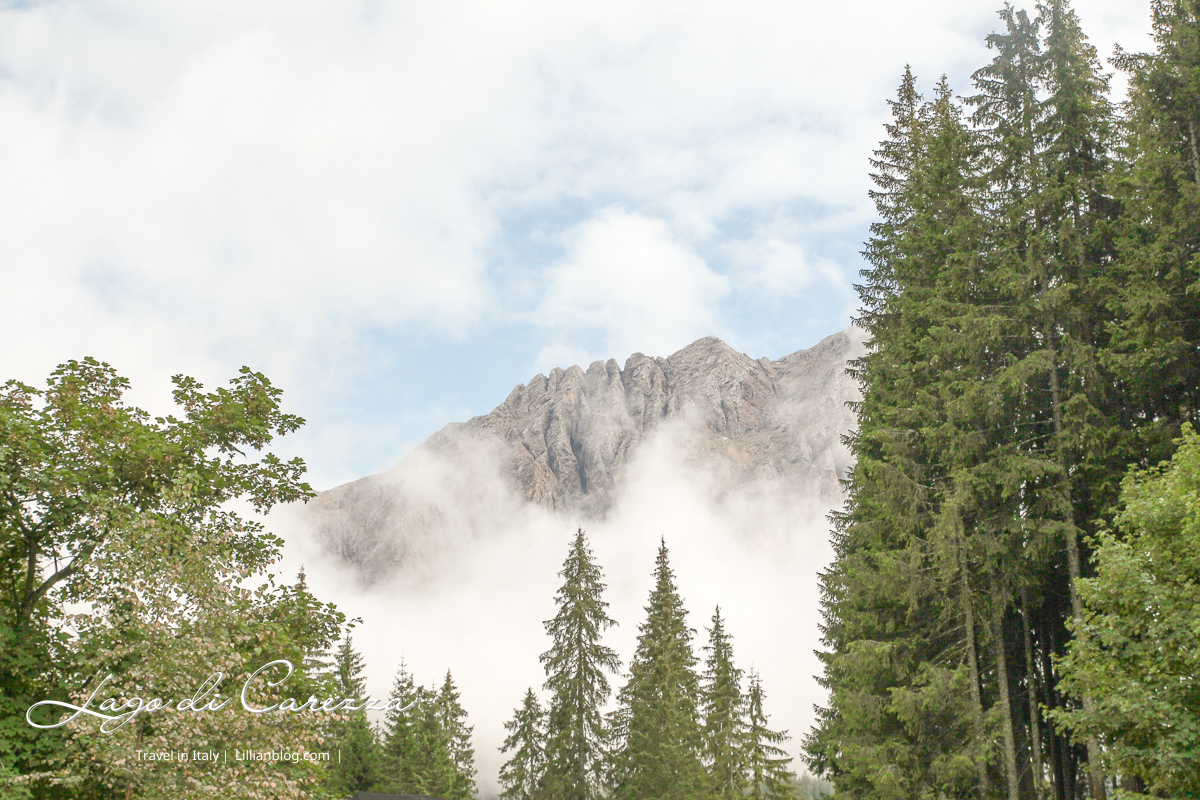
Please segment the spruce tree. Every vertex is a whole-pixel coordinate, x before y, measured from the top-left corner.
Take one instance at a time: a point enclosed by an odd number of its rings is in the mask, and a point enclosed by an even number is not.
[[[460,694],[454,683],[451,673],[449,669],[434,702],[436,717],[444,733],[447,753],[451,767],[451,780],[441,796],[446,800],[469,800],[476,792],[474,754],[471,742],[472,727],[466,724],[467,714],[460,702]]]
[[[560,574],[563,583],[556,595],[557,613],[545,626],[553,645],[540,657],[548,678],[543,686],[550,694],[546,733],[546,767],[543,779],[547,797],[566,800],[588,800],[601,796],[602,774],[607,736],[601,711],[612,691],[606,674],[621,667],[616,652],[600,642],[603,632],[616,624],[607,614],[608,603],[601,599],[605,586],[583,531],[578,529]]]
[[[747,788],[743,796],[751,800],[790,800],[796,796],[796,778],[788,766],[792,759],[779,745],[788,740],[787,731],[773,731],[768,726],[769,718],[762,707],[765,697],[761,684],[761,677],[753,670],[749,676],[749,683],[745,707],[746,729],[744,752]]]
[[[365,679],[363,675],[365,664],[363,657],[353,646],[352,636],[347,635],[336,650],[332,666],[332,673],[337,689],[347,698],[353,697],[358,698],[362,697],[365,691]]]
[[[670,566],[665,541],[661,542],[656,561],[655,584],[646,607],[647,618],[641,625],[627,683],[619,693],[618,730],[620,745],[614,757],[613,796],[619,800],[680,800],[704,796],[706,777],[701,761],[701,739],[698,708],[699,685],[691,643],[694,631],[686,625],[686,614]]]
[[[859,322],[871,335],[869,352],[852,366],[864,389],[859,411],[859,430],[848,440],[856,457],[846,510],[836,516],[835,561],[823,579],[825,681],[831,696],[806,744],[811,766],[830,775],[849,798],[902,798],[943,793],[958,796],[973,782],[981,795],[988,795],[988,733],[980,688],[982,671],[976,657],[981,645],[972,590],[975,543],[962,534],[983,501],[967,490],[981,478],[970,470],[989,462],[990,443],[977,412],[996,403],[983,379],[1003,352],[996,342],[998,316],[986,301],[991,288],[983,283],[982,226],[977,207],[977,149],[944,79],[932,103],[919,102],[911,73],[905,73],[886,140],[877,152],[876,201],[880,216],[865,254],[871,266],[859,291],[864,306]],[[930,710],[937,713],[937,724],[925,722]]]
[[[1200,295],[1193,290],[1200,278],[1200,93],[1200,7],[1192,0],[1151,0],[1155,52],[1138,54],[1120,52],[1113,62],[1129,76],[1129,96],[1123,134],[1122,160],[1111,184],[1122,209],[1118,231],[1117,281],[1119,290],[1114,300],[1113,340],[1107,356],[1128,395],[1120,412],[1124,425],[1136,432],[1141,467],[1166,459],[1183,422],[1196,419],[1200,405],[1200,360],[1195,356],[1200,338]]]
[[[346,712],[344,720],[334,724],[335,746],[340,753],[339,759],[331,764],[329,784],[333,791],[345,794],[373,789],[380,779],[381,756],[378,742],[364,710]],[[347,636],[337,650],[333,668],[335,683],[343,698],[353,699],[355,705],[362,705],[364,700],[365,682],[362,656],[353,648],[352,637]]]
[[[712,797],[727,799],[742,797],[745,786],[744,753],[743,748],[746,731],[742,712],[744,703],[741,687],[742,671],[734,665],[731,638],[725,630],[719,606],[715,610],[708,630],[709,640],[704,649],[708,653],[701,684],[701,708],[703,719],[702,737],[704,762],[709,774]]]
[[[409,791],[413,786],[412,764],[414,753],[415,724],[420,710],[416,708],[417,694],[413,679],[403,660],[394,679],[389,699],[389,710],[385,713],[381,751],[381,775],[378,787],[380,791],[398,793]]]
[[[444,716],[438,702],[438,693],[425,686],[418,686],[415,692],[412,745],[411,766],[408,774],[410,783],[402,787],[401,791],[449,799],[457,784],[455,764],[451,752],[451,738],[444,724]]]
[[[1033,177],[1024,203],[1015,203],[1003,236],[1025,257],[1008,271],[1013,276],[1029,354],[1013,371],[1025,377],[1026,405],[1019,417],[1025,422],[1026,453],[1049,467],[1044,474],[1026,480],[1022,511],[1026,530],[1055,535],[1067,557],[1055,556],[1050,574],[1065,572],[1065,581],[1052,581],[1064,589],[1070,603],[1066,615],[1078,635],[1084,615],[1077,584],[1087,568],[1082,538],[1106,525],[1116,502],[1119,479],[1129,460],[1128,439],[1116,422],[1124,402],[1118,382],[1105,368],[1111,322],[1114,205],[1105,190],[1111,165],[1113,113],[1106,95],[1108,82],[1072,8],[1063,0],[1050,0],[1038,5],[1039,21],[1045,33],[1042,81],[1045,97],[1038,117],[1030,172]],[[1106,795],[1100,743],[1094,738],[1087,740],[1087,778],[1091,798],[1102,800]],[[1010,740],[1007,746],[1010,793],[1014,780]],[[1051,583],[1042,595],[1057,591]]]
[[[545,741],[545,714],[533,690],[529,687],[519,708],[515,710],[513,718],[504,724],[508,733],[500,749],[501,753],[512,753],[509,759],[500,769],[499,780],[502,790],[500,796],[509,800],[544,800],[547,796],[544,786],[546,764]]]
[[[1080,718],[1097,719],[1097,700],[1086,693],[1064,701],[1056,662],[1073,636],[1082,650],[1089,646],[1079,587],[1089,573],[1088,541],[1112,524],[1120,477],[1130,463],[1151,464],[1200,403],[1200,292],[1200,205],[1200,6],[1193,0],[1154,0],[1156,53],[1116,59],[1132,76],[1122,163],[1114,173],[1115,120],[1100,64],[1067,0],[1044,0],[1035,19],[1006,5],[1002,29],[987,40],[996,57],[975,75],[972,127],[965,127],[944,81],[932,103],[921,103],[906,73],[885,141],[873,162],[879,220],[871,229],[859,322],[870,334],[868,353],[852,365],[863,389],[847,507],[836,517],[835,562],[823,579],[825,679],[830,699],[806,745],[810,765],[830,775],[847,798],[966,797],[1008,797],[1104,798],[1107,791],[1100,741],[1087,728],[1078,743],[1040,717],[1079,705]]]

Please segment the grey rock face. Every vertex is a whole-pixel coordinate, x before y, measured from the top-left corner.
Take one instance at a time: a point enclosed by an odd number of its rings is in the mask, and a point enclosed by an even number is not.
[[[582,520],[603,518],[618,501],[626,472],[642,445],[669,426],[682,460],[718,471],[721,484],[731,488],[757,481],[775,481],[774,486],[829,505],[837,504],[850,457],[840,438],[855,425],[848,402],[858,399],[857,385],[845,372],[846,362],[864,353],[861,332],[853,327],[776,361],[739,354],[717,338],[702,338],[665,359],[633,354],[622,368],[613,360],[551,371],[513,389],[507,399],[491,413],[443,428],[393,469],[323,492],[304,513],[329,551],[356,565],[368,581],[405,566],[417,566],[447,538],[481,534],[489,518],[516,513],[529,503]]]

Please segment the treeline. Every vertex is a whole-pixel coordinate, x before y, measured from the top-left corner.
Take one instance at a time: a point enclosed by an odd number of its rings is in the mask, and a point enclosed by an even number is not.
[[[892,106],[893,119],[872,163],[878,221],[866,246],[859,323],[870,335],[869,352],[852,367],[863,388],[847,507],[835,517],[835,562],[823,578],[825,684],[831,696],[806,744],[810,766],[830,777],[847,798],[1103,798],[1116,793],[1200,797],[1200,688],[1194,680],[1200,652],[1193,624],[1200,610],[1194,587],[1200,571],[1196,560],[1161,561],[1194,526],[1198,490],[1183,454],[1168,472],[1121,479],[1169,457],[1186,424],[1197,417],[1200,363],[1200,1],[1153,0],[1154,53],[1114,56],[1129,80],[1129,100],[1117,107],[1108,100],[1108,78],[1066,0],[1046,0],[1032,16],[1006,5],[1001,30],[987,38],[995,58],[976,72],[970,96],[957,98],[944,78],[926,100],[907,70]]]
[[[659,548],[650,596],[625,684],[616,695],[616,709],[603,713],[613,691],[608,679],[622,666],[615,652],[601,642],[603,632],[616,624],[607,614],[602,575],[581,529],[575,538],[560,574],[564,581],[556,595],[557,615],[544,624],[553,644],[540,658],[547,676],[543,687],[549,694],[545,706],[531,687],[508,723],[502,752],[510,754],[500,773],[502,797],[511,800],[557,800],[611,797],[620,800],[668,800],[690,798],[811,798],[827,793],[828,785],[808,778],[800,783],[789,769],[790,759],[780,747],[788,736],[770,728],[761,680],[753,671],[748,675],[735,665],[731,640],[718,606],[711,619],[702,670],[692,647],[693,637],[663,542]]]
[[[474,754],[466,712],[461,704],[459,691],[448,669],[441,686],[417,686],[403,662],[394,680],[382,726],[378,729],[369,722],[365,711],[356,712],[338,724],[333,741],[340,754],[339,763],[331,766],[329,788],[336,797],[347,797],[358,791],[425,795],[448,800],[470,800],[476,793]],[[361,656],[353,649],[352,641],[348,638],[338,651],[335,672],[345,696],[362,700],[365,693]]]

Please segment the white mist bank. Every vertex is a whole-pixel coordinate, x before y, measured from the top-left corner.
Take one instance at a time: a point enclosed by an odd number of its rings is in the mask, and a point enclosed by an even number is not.
[[[583,526],[606,579],[610,615],[619,623],[604,636],[628,666],[652,583],[655,553],[663,536],[695,636],[693,648],[700,661],[714,607],[720,604],[739,668],[761,672],[772,726],[791,731],[787,750],[795,756],[825,694],[813,678],[821,669],[813,651],[819,647],[819,573],[830,561],[828,506],[818,503],[805,486],[786,485],[780,480],[760,481],[731,489],[721,475],[689,458],[684,429],[675,428],[649,440],[632,463],[613,511],[602,522],[565,518],[525,503],[497,503],[497,517],[445,545],[434,562],[406,577],[403,572],[364,589],[352,568],[334,560],[298,526],[278,517],[271,528],[287,537],[285,576],[305,566],[312,591],[362,623],[354,631],[354,643],[366,659],[369,694],[386,697],[401,658],[420,684],[439,683],[450,668],[473,726],[479,787],[484,797],[495,794],[504,727],[528,685],[540,693],[545,676],[537,657],[550,646],[542,622],[553,617],[560,569],[576,526]],[[611,678],[615,692],[626,680],[621,673]]]

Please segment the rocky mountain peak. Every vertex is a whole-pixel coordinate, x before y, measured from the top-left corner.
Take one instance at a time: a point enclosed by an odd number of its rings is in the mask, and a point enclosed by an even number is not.
[[[718,467],[732,484],[773,479],[831,501],[841,496],[839,482],[849,465],[849,455],[839,438],[854,425],[847,402],[857,398],[857,387],[845,372],[846,362],[864,351],[860,332],[851,328],[777,361],[750,358],[714,336],[700,339],[665,358],[634,353],[621,368],[615,359],[549,370],[516,387],[493,412],[442,429],[393,470],[326,491],[311,505],[310,517],[324,541],[345,557],[360,564],[403,563],[456,518],[469,527],[463,509],[478,505],[482,485],[492,486],[500,497],[510,497],[582,519],[603,517],[616,502],[629,467],[642,447],[666,428],[687,433],[678,437],[681,458]]]

